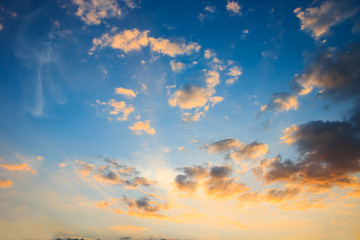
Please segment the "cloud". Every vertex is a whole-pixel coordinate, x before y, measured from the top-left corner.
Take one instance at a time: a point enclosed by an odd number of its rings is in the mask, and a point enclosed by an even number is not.
[[[198,52],[201,48],[199,44],[191,42],[189,44],[172,42],[169,39],[148,37],[149,31],[143,31],[141,32],[135,28],[130,30],[125,30],[117,34],[111,35],[108,33],[103,34],[101,38],[97,38],[93,39],[93,47],[91,48],[89,53],[91,54],[98,48],[111,47],[114,49],[119,49],[127,53],[133,51],[140,51],[143,47],[149,46],[151,51],[159,53],[173,57],[178,56],[176,55],[190,54],[194,52]]]
[[[12,188],[13,184],[13,182],[7,179],[3,180],[0,180],[0,187],[3,188]]]
[[[232,138],[229,138],[222,140],[209,144],[203,146],[202,148],[205,148],[211,154],[217,154],[230,151],[231,150],[238,148],[242,145],[237,139]]]
[[[238,2],[234,1],[228,1],[226,7],[227,11],[231,14],[229,15],[242,15],[241,10],[240,12],[241,8],[241,7]]]
[[[254,142],[249,144],[243,145],[238,148],[232,153],[230,154],[231,158],[237,161],[247,159],[255,159],[263,157],[268,151],[268,145],[263,143]]]
[[[316,39],[320,38],[327,34],[332,26],[334,26],[355,15],[358,11],[359,7],[355,5],[355,1],[349,0],[337,1],[333,1],[325,1],[318,6],[310,7],[304,10],[300,8],[295,8],[294,12],[301,22],[301,29],[310,33]]]
[[[123,95],[129,98],[135,98],[137,96],[135,92],[134,91],[130,89],[126,89],[121,87],[117,88],[115,88],[115,94],[122,95]]]
[[[116,0],[98,0],[94,1],[78,0],[72,0],[73,3],[78,6],[78,8],[76,14],[78,16],[87,24],[90,25],[97,25],[101,23],[104,19],[112,17],[118,17],[122,15],[121,9],[120,9]]]
[[[136,122],[133,126],[129,126],[129,129],[133,131],[136,134],[142,134],[142,132],[145,132],[150,135],[154,135],[156,132],[154,128],[150,127],[150,123],[149,120],[147,120],[143,122],[141,121]]]
[[[181,63],[182,62],[177,62],[173,60],[170,61],[171,68],[174,72],[178,72],[185,68],[185,64]]]
[[[349,186],[358,185],[357,178],[351,175],[360,172],[360,140],[359,136],[360,130],[360,124],[359,119],[353,117],[346,121],[314,121],[297,126],[292,126],[285,131],[285,135],[282,139],[285,143],[293,145],[300,155],[297,161],[287,160],[283,161],[280,156],[274,159],[262,162],[262,167],[255,169],[255,173],[262,175],[266,182],[270,183],[279,181],[295,183],[305,185],[311,185],[320,188],[329,188],[335,185],[342,186]]]
[[[115,185],[121,185],[128,189],[136,189],[140,187],[148,187],[152,186],[156,184],[156,182],[140,176],[140,172],[134,167],[130,167],[123,163],[121,163],[114,159],[110,158],[105,158],[106,165],[101,165],[95,168],[95,165],[82,161],[76,160],[75,163],[81,168],[74,171],[77,172],[82,176],[100,183]]]
[[[206,5],[203,12],[199,13],[198,18],[202,23],[205,19],[210,18],[211,18],[216,11],[216,6]]]
[[[102,111],[107,111],[109,115],[109,117],[107,117],[111,120],[126,121],[127,120],[130,113],[134,112],[134,109],[132,105],[126,105],[125,101],[117,101],[114,99],[109,100],[111,101],[106,102],[102,102],[99,100],[96,101],[96,103],[100,106],[102,106],[107,107]]]
[[[358,98],[360,90],[360,71],[358,64],[360,61],[360,43],[356,42],[345,46],[342,50],[325,49],[321,49],[317,55],[314,61],[306,66],[304,72],[300,75],[294,78],[293,82],[295,89],[299,95],[304,95],[310,93],[315,88],[321,89],[321,94],[337,100]]]
[[[13,164],[1,164],[0,162],[0,167],[7,169],[5,170],[14,171],[25,171],[29,172],[33,174],[36,174],[36,170],[31,168],[28,163],[15,164],[11,165]]]
[[[263,143],[253,142],[249,144],[243,144],[236,139],[232,138],[229,138],[222,140],[209,144],[205,145],[201,147],[207,150],[209,154],[227,153],[229,157],[236,161],[247,159],[256,159],[261,157],[265,155],[268,151],[268,145]]]
[[[193,192],[197,190],[198,185],[198,181],[208,175],[208,171],[205,167],[198,165],[194,165],[196,166],[189,166],[177,169],[177,170],[182,172],[184,174],[180,174],[176,176],[175,180],[175,184],[178,190],[188,192]]]
[[[260,112],[268,111],[281,112],[293,110],[297,110],[299,105],[298,99],[296,95],[295,94],[283,93],[276,93],[272,95],[272,99],[267,105],[263,105],[260,110]]]
[[[114,226],[109,227],[110,230],[113,231],[120,233],[128,233],[139,232],[146,231],[149,229],[142,227],[130,225],[116,225]]]
[[[206,88],[194,86],[195,85],[186,85],[181,89],[177,91],[173,94],[172,98],[169,99],[169,106],[173,107],[177,106],[182,109],[190,109],[199,107],[203,107],[208,101],[210,99],[211,93]]]
[[[230,197],[249,189],[242,183],[236,182],[234,178],[230,178],[233,171],[232,167],[227,165],[221,166],[214,166],[210,168],[204,166],[196,165],[194,166],[189,166],[177,169],[177,170],[182,172],[182,174],[177,175],[175,179],[175,185],[177,189],[182,192],[193,194],[201,186],[206,192],[210,196],[222,198]]]
[[[195,112],[186,112],[182,113],[183,117],[183,122],[188,122],[199,121],[201,116],[204,116],[206,111],[212,106],[224,100],[219,96],[214,96],[215,92],[216,94],[215,88],[220,82],[220,76],[218,72],[213,70],[207,70],[205,73],[205,79],[206,87],[200,87],[193,85],[186,85],[181,88],[174,93],[168,100],[169,106],[173,107],[177,106],[183,110],[189,110],[193,109]]]
[[[242,71],[241,67],[235,66],[231,68],[228,71],[227,75],[233,77],[229,79],[227,79],[225,83],[230,85],[234,83],[238,78],[238,77],[242,75]]]
[[[101,201],[97,203],[96,202],[96,206],[99,208],[106,208],[110,206],[112,204],[109,202],[105,201]]]
[[[160,201],[152,200],[147,197],[143,197],[136,199],[135,198],[131,199],[130,199],[125,196],[119,200],[123,203],[124,203],[127,209],[127,214],[134,216],[146,218],[167,218],[165,217],[167,216],[157,213],[163,210],[167,210],[170,206],[168,204],[159,202]]]
[[[4,30],[3,29],[3,26],[0,22],[0,31]]]

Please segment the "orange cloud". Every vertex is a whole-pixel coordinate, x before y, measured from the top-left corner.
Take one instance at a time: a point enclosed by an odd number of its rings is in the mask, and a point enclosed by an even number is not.
[[[7,164],[0,164],[0,167],[4,168],[11,171],[25,171],[33,173],[31,174],[36,174],[36,170],[35,169],[31,169],[31,168],[28,164],[24,163],[20,164],[13,164],[15,165]]]
[[[142,132],[145,132],[150,135],[154,135],[156,132],[154,128],[150,127],[150,123],[149,120],[147,120],[143,122],[141,121],[136,122],[133,126],[129,126],[129,129],[133,131],[136,134],[142,134]]]
[[[111,204],[111,203],[106,201],[103,201],[96,203],[96,206],[99,208],[104,208],[104,209],[110,206]]]
[[[115,94],[122,95],[123,95],[129,98],[135,98],[137,96],[135,92],[134,91],[130,89],[126,89],[121,87],[117,88],[115,88]]]
[[[0,187],[3,188],[11,188],[13,184],[13,182],[7,179],[3,180],[0,180]]]

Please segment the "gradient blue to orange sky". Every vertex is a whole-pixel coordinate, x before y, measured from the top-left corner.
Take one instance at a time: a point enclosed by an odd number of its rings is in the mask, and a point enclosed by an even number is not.
[[[55,0],[0,0],[0,240],[32,239],[57,240],[97,239],[108,240],[220,240],[224,239],[269,240],[336,240],[360,240],[360,2],[356,0],[251,1],[247,0]]]

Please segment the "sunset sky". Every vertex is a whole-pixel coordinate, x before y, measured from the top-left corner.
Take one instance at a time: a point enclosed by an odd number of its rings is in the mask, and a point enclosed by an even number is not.
[[[360,2],[356,0],[295,1],[205,0],[0,0],[0,240],[74,240],[82,238],[88,240],[220,240],[224,239],[269,240],[360,240]]]

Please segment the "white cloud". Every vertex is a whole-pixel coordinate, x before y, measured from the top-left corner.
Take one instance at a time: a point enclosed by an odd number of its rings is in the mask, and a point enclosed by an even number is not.
[[[236,14],[240,15],[242,14],[240,10],[241,10],[241,7],[238,2],[232,1],[228,1],[226,7],[227,11],[231,14]]]
[[[111,17],[118,17],[121,15],[121,11],[116,0],[94,0],[90,1],[82,0],[72,0],[72,2],[78,6],[78,8],[76,14],[78,16],[87,24],[90,25],[97,25],[101,23],[104,19]]]
[[[145,132],[150,135],[154,135],[156,132],[154,128],[150,127],[150,123],[149,120],[147,120],[143,122],[141,121],[136,122],[133,126],[129,126],[129,129],[133,131],[136,134],[142,134],[142,132]]]
[[[178,72],[185,68],[185,64],[184,64],[181,62],[177,62],[173,60],[171,61],[170,62],[171,68],[174,72]]]
[[[301,29],[311,33],[313,37],[317,39],[322,37],[328,33],[331,27],[336,25],[353,16],[354,16],[359,9],[358,7],[354,7],[350,0],[344,0],[340,1],[324,1],[321,5],[307,8],[308,9],[303,10],[300,8],[295,8],[294,12],[301,22]]]
[[[135,98],[137,96],[135,92],[134,91],[130,89],[126,89],[121,87],[117,88],[115,88],[115,94],[122,95],[123,95],[129,98]]]

